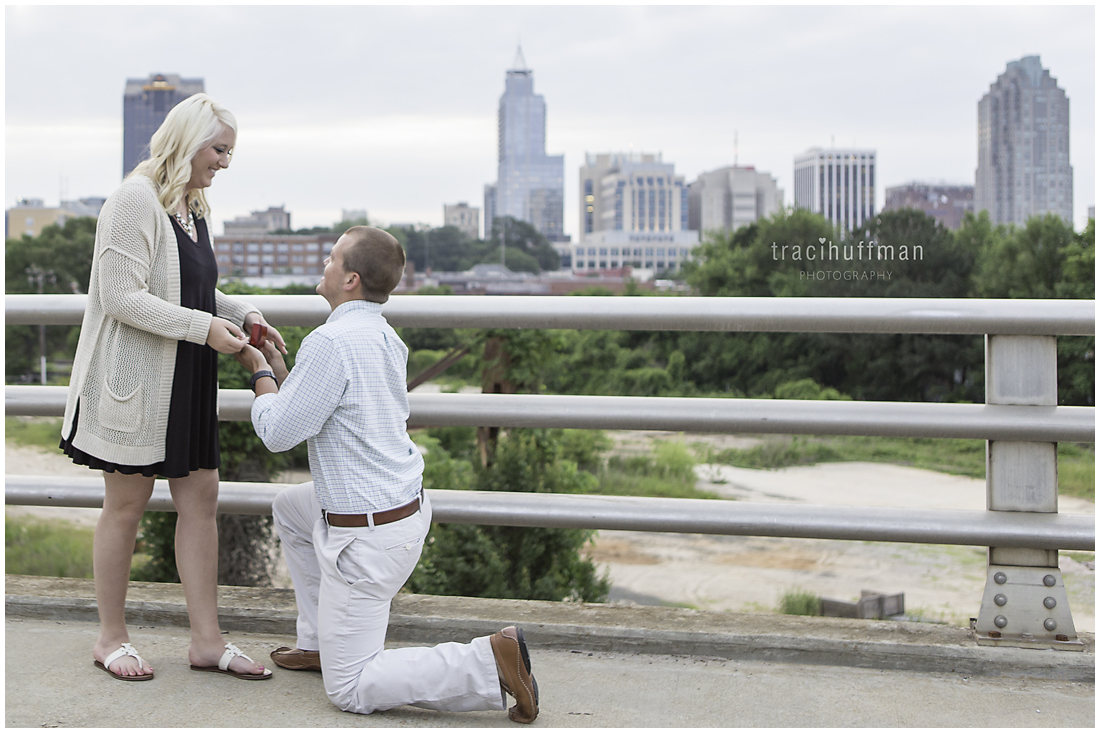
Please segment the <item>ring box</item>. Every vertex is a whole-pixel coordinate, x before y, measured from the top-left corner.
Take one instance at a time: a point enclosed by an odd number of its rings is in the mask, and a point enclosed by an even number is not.
[[[254,323],[251,330],[249,345],[258,348],[263,344],[266,339],[267,333],[267,326],[259,323]]]

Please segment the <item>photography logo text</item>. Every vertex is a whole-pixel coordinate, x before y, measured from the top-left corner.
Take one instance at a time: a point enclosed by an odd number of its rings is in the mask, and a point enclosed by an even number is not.
[[[892,245],[881,245],[872,240],[868,242],[862,240],[857,243],[837,245],[822,236],[816,245],[779,245],[774,242],[771,246],[774,261],[787,260],[802,262],[865,262],[872,263],[882,261],[912,261],[923,260],[923,245],[902,245],[896,248]],[[892,270],[833,270],[822,269],[810,271],[799,271],[799,280],[891,280]]]

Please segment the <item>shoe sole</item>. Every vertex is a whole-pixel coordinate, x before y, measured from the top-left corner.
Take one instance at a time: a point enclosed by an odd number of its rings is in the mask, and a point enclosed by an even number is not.
[[[321,664],[294,662],[285,662],[278,656],[282,650],[276,650],[269,655],[272,662],[281,668],[293,671],[311,671],[322,672]],[[297,660],[301,659],[303,655],[293,655],[292,659]]]
[[[272,659],[273,663],[281,668],[292,671],[310,671],[321,672],[322,670],[320,666],[310,664],[295,666],[279,662],[278,660]]]
[[[223,670],[216,666],[210,667],[206,667],[191,665],[190,670],[200,672],[209,672],[225,674],[243,680],[255,681],[271,679],[273,675],[270,670],[266,670],[267,674],[257,674],[241,673],[230,670]]]
[[[509,710],[509,718],[515,722],[526,723],[531,723],[537,718],[539,711],[539,693],[537,681],[531,671],[531,664],[528,650],[522,628],[516,625],[516,639],[523,664],[527,673],[531,680],[533,692],[534,713],[529,720],[518,716],[515,706]],[[515,693],[511,694],[515,697]]]

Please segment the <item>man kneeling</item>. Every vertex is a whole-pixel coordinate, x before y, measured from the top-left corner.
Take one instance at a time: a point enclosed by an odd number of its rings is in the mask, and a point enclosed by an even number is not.
[[[382,315],[382,306],[402,277],[406,257],[398,241],[385,231],[363,226],[350,228],[334,245],[317,289],[333,310],[328,320],[303,340],[293,369],[288,373],[280,353],[266,341],[263,352],[248,346],[236,356],[251,373],[256,398],[250,415],[257,434],[271,451],[286,451],[306,439],[313,482],[284,490],[276,497],[272,511],[294,585],[298,610],[297,649],[280,648],[270,655],[276,664],[287,669],[321,670],[329,699],[343,710],[366,714],[408,704],[441,711],[504,710],[506,692],[517,700],[509,712],[511,720],[530,724],[538,714],[538,692],[522,630],[514,626],[466,644],[446,643],[430,648],[384,649],[390,604],[417,564],[431,520],[431,503],[422,489],[423,459],[405,430],[409,413],[406,385],[408,349]]]

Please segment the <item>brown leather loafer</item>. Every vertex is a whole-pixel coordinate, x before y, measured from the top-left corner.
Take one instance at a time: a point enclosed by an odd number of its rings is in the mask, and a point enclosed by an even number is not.
[[[281,647],[271,653],[270,657],[274,663],[280,667],[291,670],[321,671],[319,651],[310,651],[286,647]]]
[[[491,636],[490,641],[497,664],[501,683],[507,693],[515,699],[517,704],[508,711],[511,720],[522,723],[532,723],[538,715],[538,702],[539,696],[537,683],[531,673],[531,664],[522,629],[514,626],[510,626]]]

